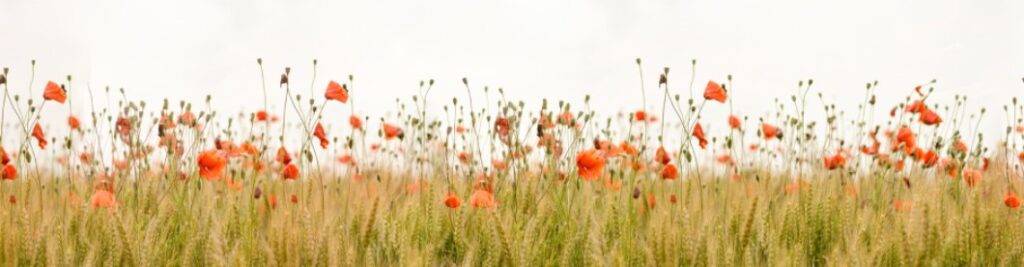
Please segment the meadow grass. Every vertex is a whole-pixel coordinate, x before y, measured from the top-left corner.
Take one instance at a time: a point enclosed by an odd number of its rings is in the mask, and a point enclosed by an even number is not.
[[[688,98],[671,93],[666,67],[657,86],[663,98],[659,118],[642,110],[601,121],[586,103],[574,114],[568,102],[549,108],[546,100],[537,113],[526,111],[522,102],[507,101],[501,89],[493,103],[487,88],[482,106],[473,107],[473,86],[464,78],[468,107],[453,99],[440,116],[428,116],[428,97],[434,82],[423,82],[416,96],[401,104],[395,117],[380,118],[380,131],[367,131],[370,118],[356,116],[354,80],[329,85],[325,97],[302,100],[291,87],[290,68],[281,75],[280,86],[286,93],[277,119],[268,108],[220,120],[208,97],[203,108],[182,102],[176,110],[165,101],[161,110],[147,110],[144,102],[129,102],[123,89],[116,108],[95,104],[90,87],[91,124],[71,128],[63,139],[32,136],[46,102],[65,102],[52,94],[73,93],[70,76],[64,85],[46,90],[42,104],[9,94],[7,72],[0,79],[5,91],[4,110],[16,113],[16,121],[3,127],[23,141],[8,144],[0,194],[8,199],[0,205],[0,264],[8,266],[225,266],[452,266],[695,266],[748,265],[1024,266],[1024,214],[1011,201],[1021,186],[1017,147],[1022,106],[1004,106],[1008,123],[1006,135],[992,150],[984,146],[977,125],[985,111],[969,115],[959,95],[952,106],[915,106],[910,98],[895,105],[885,121],[874,122],[875,85],[868,83],[865,98],[852,118],[828,103],[820,111],[808,111],[807,102],[813,81],[800,82],[800,93],[771,114],[754,119],[738,118],[727,134],[711,133],[710,148],[699,123],[732,125],[732,117],[717,124],[700,114],[705,108],[733,108],[723,95],[736,96],[730,82],[706,86],[704,97],[693,95],[693,73]],[[322,133],[323,109],[327,105],[349,105],[351,130]],[[921,117],[934,110],[948,120],[938,123]],[[911,96],[923,102],[931,92],[918,88]],[[810,120],[808,114],[822,114],[825,120]],[[320,88],[314,76],[310,91]]]

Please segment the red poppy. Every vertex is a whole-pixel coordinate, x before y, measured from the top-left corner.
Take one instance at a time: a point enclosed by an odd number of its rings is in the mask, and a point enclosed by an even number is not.
[[[975,187],[976,184],[982,180],[983,176],[982,171],[972,168],[965,168],[963,171],[963,178],[969,187]]]
[[[32,133],[32,137],[33,137],[37,140],[38,144],[38,145],[41,149],[45,149],[48,143],[45,137],[41,127],[38,123],[36,123],[33,129]]]
[[[114,194],[107,190],[96,190],[91,197],[90,201],[92,208],[117,208],[119,204],[118,203]]]
[[[938,163],[939,159],[939,158],[936,152],[933,149],[926,152],[921,156],[919,160],[921,161],[923,167],[928,168],[934,166]]]
[[[12,164],[7,164],[3,167],[2,174],[2,179],[5,180],[13,180],[17,178],[17,168]]]
[[[212,149],[201,152],[198,156],[197,163],[199,170],[200,176],[209,181],[215,181],[219,180],[227,161],[217,150]]]
[[[678,170],[674,164],[668,164],[663,167],[663,168],[660,173],[661,177],[666,180],[673,180],[677,179],[679,175],[679,171]]]
[[[193,127],[197,126],[196,121],[196,117],[192,112],[188,111],[184,111],[183,113],[179,114],[178,119],[177,117],[178,122],[184,125],[188,126]],[[168,127],[173,128],[174,128],[173,122],[169,122]]]
[[[10,195],[9,198],[9,203],[11,204],[15,204],[17,203],[17,199],[15,195]]]
[[[967,153],[968,152],[968,148],[966,144],[961,140],[960,141],[959,139],[954,142],[953,147],[956,150],[963,153]]]
[[[262,122],[266,122],[269,118],[269,116],[267,112],[263,110],[260,110],[255,113],[256,120]]]
[[[460,162],[464,164],[468,164],[471,163],[472,159],[472,155],[467,152],[463,151],[458,154],[458,158]]]
[[[470,202],[473,207],[478,208],[482,208],[489,209],[494,208],[498,205],[492,193],[486,190],[477,190],[470,196]]]
[[[728,119],[728,122],[731,128],[739,130],[741,126],[741,120],[737,117],[734,115],[730,115]]]
[[[287,164],[283,169],[281,173],[282,173],[282,177],[286,180],[293,180],[297,179],[299,175],[299,171],[298,167],[294,164]]]
[[[80,122],[78,118],[72,115],[67,118],[69,127],[74,130],[76,130],[80,128]]]
[[[825,156],[823,160],[824,167],[829,170],[833,170],[844,167],[846,163],[846,159],[841,152],[838,152],[832,156]]]
[[[280,147],[277,152],[277,155],[275,159],[276,161],[286,165],[291,163],[292,159],[291,155],[288,152],[285,147]]]
[[[634,112],[634,120],[636,121],[645,122],[648,120],[648,116],[646,112],[642,110],[641,110]]]
[[[66,91],[59,85],[53,81],[49,81],[45,87],[43,96],[45,100],[52,100],[62,104],[66,101],[67,96],[66,95]]]
[[[924,111],[928,109],[927,107],[922,100],[917,100],[906,106],[905,111],[905,112],[914,113],[919,113]]]
[[[605,164],[605,160],[594,148],[580,152],[577,156],[576,161],[579,176],[584,180],[588,181],[597,180],[602,173]]]
[[[574,117],[572,113],[568,111],[565,111],[559,115],[558,121],[560,124],[567,125],[571,125],[574,121]]]
[[[927,108],[922,111],[921,111],[919,119],[921,122],[927,125],[937,125],[943,122],[942,118],[935,112],[930,109],[927,109]]]
[[[298,195],[293,194],[290,199],[293,204],[298,204],[299,200],[300,199],[296,196]]]
[[[707,85],[703,96],[704,96],[705,100],[714,100],[723,103],[727,100],[727,95],[725,90],[717,83],[713,81],[709,81]]]
[[[326,149],[329,143],[329,142],[326,136],[324,128],[321,123],[318,122],[315,127],[313,135],[317,138],[318,138],[320,142],[320,146],[325,149]]]
[[[498,117],[495,121],[495,130],[499,135],[504,137],[509,135],[510,129],[510,124],[508,118],[504,117]]]
[[[896,137],[897,145],[903,144],[905,150],[910,151],[916,148],[916,137],[912,130],[905,126],[902,126],[898,131]]]
[[[766,123],[762,123],[762,130],[763,136],[766,140],[770,140],[777,137],[781,138],[782,133],[781,129],[773,125]]]
[[[382,128],[386,139],[390,140],[396,137],[400,139],[404,138],[403,130],[397,126],[388,123],[384,123]]]
[[[454,193],[452,192],[448,192],[445,198],[444,202],[445,206],[452,209],[456,209],[460,207],[461,201],[459,197]]]
[[[1007,191],[1007,192],[1004,197],[1004,204],[1008,207],[1014,209],[1015,209],[1019,208],[1021,204],[1021,200],[1020,199],[1016,194],[1011,191]]]
[[[346,103],[349,97],[348,90],[346,85],[342,85],[332,80],[328,85],[325,94],[326,99],[331,100],[336,100],[342,103]]]
[[[694,127],[693,132],[693,134],[692,132],[693,137],[697,138],[699,142],[699,146],[703,149],[707,146],[708,142],[705,137],[703,129],[700,123],[698,121]]]
[[[362,120],[358,117],[354,115],[351,115],[349,118],[349,122],[350,126],[354,129],[362,129]]]

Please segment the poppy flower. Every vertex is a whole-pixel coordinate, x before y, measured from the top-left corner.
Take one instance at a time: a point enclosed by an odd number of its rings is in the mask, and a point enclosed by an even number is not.
[[[389,140],[398,137],[396,138],[402,139],[404,136],[403,130],[397,126],[388,123],[384,123],[382,128],[385,136],[385,139]]]
[[[354,115],[351,115],[349,118],[349,122],[350,126],[354,129],[362,129],[362,120],[358,117]]]
[[[670,197],[670,203],[675,204],[678,202],[678,199],[676,195],[675,194],[671,194]]]
[[[730,154],[721,154],[715,158],[716,162],[727,166],[733,166],[734,162]]]
[[[968,148],[966,144],[961,140],[960,141],[959,139],[954,142],[953,147],[956,150],[963,153],[967,153],[968,152]]]
[[[458,196],[454,193],[452,192],[448,192],[445,198],[444,203],[448,208],[455,209],[459,208],[461,201]]]
[[[268,121],[269,117],[268,113],[266,111],[262,110],[255,112],[255,114],[256,120],[260,122],[264,122]]]
[[[1015,209],[1019,208],[1021,204],[1021,200],[1020,199],[1016,194],[1011,191],[1007,191],[1007,192],[1004,197],[1004,204],[1008,207],[1014,209]]]
[[[738,117],[734,115],[730,115],[728,119],[728,123],[732,129],[734,129],[739,130],[741,126],[741,122],[739,118]]]
[[[635,155],[639,153],[638,149],[634,146],[627,142],[623,141],[619,146],[620,148],[623,152],[624,153],[628,155]]]
[[[346,85],[342,85],[332,80],[328,85],[325,94],[325,98],[329,100],[336,100],[342,103],[346,103],[349,97],[348,90]]]
[[[5,165],[9,163],[11,159],[7,152],[5,151],[3,147],[0,147],[0,164]]]
[[[634,112],[634,120],[637,121],[641,122],[645,122],[648,120],[648,116],[646,112],[646,111],[641,110]]]
[[[510,123],[507,117],[498,117],[495,121],[495,130],[499,135],[504,137],[509,135],[510,129]]]
[[[660,163],[664,165],[664,164],[668,164],[671,160],[671,159],[669,155],[666,151],[663,146],[657,149],[655,155],[655,161]]]
[[[902,144],[906,150],[913,150],[916,146],[916,137],[912,130],[905,126],[902,126],[898,131],[896,136],[897,144],[898,145]]]
[[[62,87],[53,81],[49,81],[45,87],[43,96],[45,100],[52,100],[62,104],[65,103],[67,97],[66,92]]]
[[[478,208],[482,208],[489,209],[494,208],[498,205],[492,193],[488,191],[484,190],[477,190],[470,196],[470,203],[473,207]]]
[[[429,185],[425,180],[417,179],[405,187],[405,192],[409,194],[411,194],[419,192],[422,188],[426,187],[430,186]]]
[[[3,167],[2,174],[2,179],[5,180],[13,180],[17,178],[17,168],[12,164],[7,164]]]
[[[595,149],[589,149],[579,153],[576,158],[576,164],[578,168],[578,173],[581,178],[587,181],[597,180],[602,173],[605,164],[605,160]]]
[[[965,168],[963,171],[963,178],[969,187],[975,187],[976,184],[982,180],[983,175],[981,171],[973,168]]]
[[[505,170],[507,167],[505,161],[497,159],[492,159],[492,166],[497,170]]]
[[[647,200],[648,207],[651,209],[655,208],[656,204],[656,198],[654,194],[652,193],[653,194],[649,194]]]
[[[285,147],[280,147],[277,152],[277,155],[275,159],[276,161],[286,165],[291,163],[292,159],[291,155],[288,152]]]
[[[74,130],[76,130],[80,128],[80,122],[78,118],[72,115],[73,116],[69,116],[67,120],[68,122],[69,127]]]
[[[917,100],[906,106],[905,111],[906,112],[910,113],[914,113],[914,114],[922,112],[929,109],[927,107],[922,100]]]
[[[943,122],[942,118],[935,112],[930,109],[924,109],[920,114],[919,120],[926,125],[937,125]]]
[[[96,190],[90,199],[91,206],[94,208],[117,208],[119,204],[118,203],[115,196],[112,192],[105,190]]]
[[[938,163],[939,159],[939,158],[936,152],[932,149],[924,153],[919,159],[921,163],[924,168],[929,168],[936,165]]]
[[[560,114],[558,119],[558,123],[564,125],[571,125],[574,121],[574,117],[572,113],[568,111],[564,111],[564,112]]]
[[[298,204],[299,200],[300,199],[296,196],[298,195],[292,194],[290,199],[293,204]]]
[[[663,167],[663,168],[660,173],[661,177],[666,180],[673,180],[677,179],[679,175],[679,171],[678,170],[674,164],[668,164]]]
[[[270,193],[267,198],[269,205],[271,209],[276,209],[277,204],[277,200],[276,195],[275,195],[272,193]]]
[[[472,155],[467,152],[463,151],[459,153],[458,156],[459,161],[463,164],[467,164],[471,163],[472,159]]]
[[[219,180],[227,161],[217,150],[211,149],[212,150],[207,150],[200,153],[197,158],[197,164],[199,168],[200,176],[209,181],[215,181]]]
[[[693,137],[697,138],[699,142],[699,146],[703,149],[707,146],[708,142],[705,137],[703,129],[700,123],[698,121],[694,127],[692,135],[693,135]]]
[[[825,156],[823,160],[823,164],[825,168],[829,170],[833,170],[844,167],[846,163],[846,158],[839,152],[838,152],[832,156]]]
[[[287,164],[282,170],[282,177],[286,180],[293,180],[297,179],[299,175],[299,171],[298,167],[294,164]]]
[[[41,127],[37,122],[33,128],[32,135],[37,141],[40,148],[41,149],[45,149],[48,143],[45,138],[44,134]]]
[[[320,146],[325,149],[326,149],[329,143],[329,142],[326,136],[324,128],[321,123],[318,122],[315,127],[313,135],[317,138],[318,138],[320,142]]]
[[[767,140],[769,140],[773,139],[777,137],[781,138],[782,136],[782,132],[780,128],[770,124],[766,123],[762,123],[762,129],[763,137]]]
[[[197,126],[196,121],[196,117],[192,112],[188,111],[185,111],[180,114],[179,115],[177,119],[179,123],[190,127],[194,127]],[[173,122],[169,123],[170,128],[174,128]]]
[[[709,81],[704,92],[704,96],[705,100],[714,100],[723,103],[727,100],[727,95],[725,90],[717,83],[713,81]]]

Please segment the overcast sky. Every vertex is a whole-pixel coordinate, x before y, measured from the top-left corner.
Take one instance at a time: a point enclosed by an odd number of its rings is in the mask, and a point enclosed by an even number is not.
[[[156,102],[161,99],[198,101],[212,93],[214,103],[226,113],[263,107],[256,58],[263,57],[273,94],[281,95],[274,84],[283,67],[291,65],[298,91],[308,95],[311,59],[320,59],[316,93],[321,95],[328,79],[344,80],[351,73],[357,78],[353,93],[360,113],[378,116],[394,107],[394,98],[415,94],[419,80],[437,79],[432,101],[447,104],[452,95],[465,95],[459,79],[466,76],[474,86],[503,87],[511,98],[525,99],[535,107],[539,97],[580,101],[585,93],[593,95],[593,107],[606,112],[631,111],[641,106],[635,58],[644,58],[648,88],[656,87],[659,68],[672,67],[673,90],[685,94],[692,59],[697,59],[697,85],[734,75],[734,99],[744,113],[759,116],[769,109],[770,97],[786,97],[795,91],[797,80],[814,78],[817,91],[853,111],[866,82],[879,80],[881,104],[891,105],[919,84],[937,78],[937,98],[951,99],[953,94],[970,94],[974,100],[1003,104],[1009,95],[1024,96],[1024,25],[1022,1],[699,1],[492,1],[486,0],[372,1],[6,1],[0,2],[0,65],[12,67],[12,89],[24,92],[31,58],[39,61],[35,92],[42,90],[42,81],[74,75],[76,88],[125,87],[130,98]],[[77,89],[70,94],[80,104],[88,97]],[[347,116],[347,107],[328,110]]]

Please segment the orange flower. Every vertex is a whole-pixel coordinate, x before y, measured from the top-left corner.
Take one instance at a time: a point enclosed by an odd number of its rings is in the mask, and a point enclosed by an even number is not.
[[[331,100],[336,100],[342,103],[346,103],[349,97],[348,90],[346,85],[341,85],[335,81],[331,80],[328,85],[325,94],[326,99]]]
[[[472,156],[467,152],[463,151],[458,154],[458,158],[460,162],[464,164],[468,164],[471,163],[472,159]]]
[[[762,123],[762,131],[763,135],[766,140],[770,140],[777,137],[781,138],[782,137],[782,133],[781,129],[773,125],[766,123]]]
[[[580,152],[577,156],[576,161],[579,176],[584,180],[588,181],[597,180],[602,173],[605,164],[605,160],[594,148]]]
[[[663,146],[657,149],[655,155],[655,161],[660,163],[664,165],[664,164],[668,164],[671,160],[670,156],[668,154],[664,148]]]
[[[444,203],[448,208],[455,209],[459,208],[461,201],[458,196],[454,193],[452,192],[448,192],[445,198]]]
[[[646,112],[642,110],[641,110],[634,112],[634,120],[637,121],[641,122],[645,122],[648,120],[648,116]]]
[[[930,109],[924,109],[921,113],[919,119],[921,122],[927,125],[935,125],[939,124],[943,121],[941,117],[935,112]]]
[[[197,126],[196,121],[196,117],[192,112],[188,111],[184,111],[183,113],[179,114],[178,118],[178,122],[187,126],[193,127]],[[168,127],[170,128],[174,128],[173,122],[169,122]],[[265,113],[264,111],[264,115],[266,115]]]
[[[321,123],[318,122],[315,127],[313,135],[317,138],[318,138],[320,142],[320,146],[325,149],[326,149],[329,142],[326,136],[324,128]]]
[[[721,164],[729,166],[733,166],[734,162],[730,154],[721,154],[715,158],[716,162],[720,163]]]
[[[639,153],[638,149],[636,147],[625,141],[623,141],[619,146],[624,153],[628,155],[635,155]]]
[[[10,195],[9,199],[9,203],[11,204],[15,204],[17,203],[17,199],[15,195]]]
[[[904,126],[898,130],[896,137],[897,145],[904,144],[904,149],[908,151],[912,151],[916,146],[916,137],[914,133],[908,127]]]
[[[740,129],[741,125],[741,122],[739,118],[734,115],[730,115],[728,119],[728,122],[731,128],[734,129]]]
[[[968,148],[966,144],[961,140],[959,140],[959,139],[955,141],[953,147],[954,149],[964,153],[966,153],[968,152]]]
[[[426,181],[418,179],[407,185],[405,188],[406,193],[411,194],[419,192],[422,188],[428,187],[429,185]]]
[[[286,165],[291,163],[292,159],[286,148],[282,146],[278,149],[277,154],[275,160],[281,163]]]
[[[656,204],[656,198],[654,194],[653,193],[648,195],[647,202],[650,209],[651,209],[655,208]]]
[[[829,170],[833,170],[844,167],[846,163],[846,159],[841,152],[838,152],[832,156],[825,156],[823,160],[824,167]]]
[[[13,180],[17,178],[17,168],[12,164],[7,164],[3,167],[2,174],[2,179],[5,180]]]
[[[510,123],[507,117],[498,117],[495,121],[495,130],[499,135],[504,137],[509,135],[510,129]]]
[[[350,126],[354,129],[362,129],[362,120],[358,117],[354,115],[351,115],[349,118],[349,122]]]
[[[32,132],[32,136],[36,139],[40,148],[41,149],[45,149],[48,143],[45,138],[44,134],[41,127],[37,122],[34,127]]]
[[[53,81],[49,81],[46,86],[43,94],[44,100],[52,100],[62,104],[65,102],[67,97],[64,88]]]
[[[981,181],[983,175],[981,171],[973,168],[965,168],[963,171],[963,178],[969,187],[975,187],[976,184]]]
[[[263,110],[260,110],[255,113],[256,120],[261,122],[265,122],[268,121],[269,116],[267,112]]]
[[[668,164],[663,167],[663,168],[660,173],[663,179],[668,180],[673,180],[677,179],[679,175],[679,171],[678,170],[675,166],[674,164]]]
[[[571,125],[574,121],[574,117],[572,113],[568,111],[565,111],[559,115],[558,121],[560,124],[567,125]]]
[[[922,100],[917,100],[906,106],[905,112],[914,113],[919,113],[924,111],[928,109],[927,107]]]
[[[296,196],[298,195],[293,194],[291,197],[291,202],[294,204],[298,204],[299,200],[300,199]]]
[[[703,149],[707,146],[708,142],[705,137],[703,129],[700,123],[698,121],[694,127],[693,132],[693,134],[692,132],[693,137],[697,138],[699,142],[699,146]]]
[[[1014,209],[1015,209],[1019,208],[1021,204],[1021,200],[1020,199],[1016,194],[1011,191],[1007,191],[1007,192],[1004,197],[1004,204],[1008,207]]]
[[[920,157],[920,160],[923,167],[928,168],[935,166],[938,161],[939,161],[939,157],[938,156],[934,150],[930,150],[926,152]]]
[[[471,197],[470,200],[471,205],[476,208],[482,208],[489,209],[494,208],[498,205],[492,193],[488,191],[484,190],[476,190]]]
[[[91,197],[90,201],[92,208],[117,208],[119,204],[118,203],[115,196],[112,192],[105,190],[96,190]]]
[[[505,161],[497,159],[492,159],[492,166],[497,170],[505,170],[507,167]]]
[[[5,165],[9,163],[11,159],[7,152],[2,148],[4,147],[0,147],[0,164]]]
[[[215,181],[219,180],[227,161],[217,150],[211,149],[200,153],[197,158],[197,163],[200,175],[205,179],[209,181]]]
[[[384,123],[383,126],[383,131],[386,139],[390,140],[391,139],[396,138],[396,137],[400,139],[404,138],[404,134],[402,129],[397,126],[388,123]]]
[[[297,179],[299,175],[299,171],[298,167],[294,164],[288,164],[283,168],[282,173],[283,178],[287,180],[293,180]]]
[[[713,81],[709,81],[707,85],[703,96],[704,96],[705,100],[714,100],[723,103],[727,100],[727,95],[725,90],[717,83]]]
[[[78,118],[72,115],[68,117],[68,124],[71,129],[76,130],[80,128],[80,122]]]

